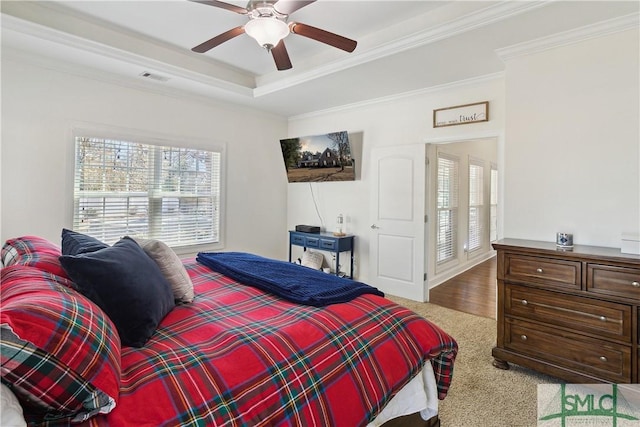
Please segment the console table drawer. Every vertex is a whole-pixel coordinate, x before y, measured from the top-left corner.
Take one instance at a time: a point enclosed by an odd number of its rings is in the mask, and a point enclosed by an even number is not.
[[[544,286],[575,289],[581,289],[581,262],[531,256],[511,254],[505,254],[505,280],[511,280],[523,282],[533,282]]]
[[[301,235],[293,234],[292,234],[290,238],[290,243],[295,245],[304,246],[305,246],[305,237]]]
[[[592,292],[618,296],[628,298],[640,299],[640,269],[624,267],[610,266],[595,264],[588,264],[587,290]]]
[[[535,289],[514,285],[506,285],[505,290],[505,314],[572,329],[579,332],[590,333],[609,338],[631,343],[632,315],[632,306],[562,294],[550,291]]]
[[[332,251],[337,249],[337,241],[335,240],[320,239],[319,246],[320,249],[328,250]]]
[[[311,248],[319,248],[319,244],[320,240],[319,238],[311,237],[306,237],[305,240],[305,246]]]
[[[616,383],[628,383],[632,381],[631,374],[631,346],[607,342],[537,324],[511,319],[506,319],[505,326],[505,347],[516,352],[572,370],[589,374]]]

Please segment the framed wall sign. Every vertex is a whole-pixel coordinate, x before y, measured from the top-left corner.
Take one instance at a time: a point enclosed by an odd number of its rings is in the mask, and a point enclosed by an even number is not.
[[[456,106],[433,110],[433,128],[458,125],[488,121],[489,119],[489,101],[481,102]]]

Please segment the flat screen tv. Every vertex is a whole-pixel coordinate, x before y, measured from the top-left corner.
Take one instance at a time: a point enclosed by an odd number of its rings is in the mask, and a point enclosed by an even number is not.
[[[343,131],[318,135],[293,138],[280,140],[283,158],[289,182],[315,182],[338,181],[355,181],[355,161],[352,157],[348,133]]]

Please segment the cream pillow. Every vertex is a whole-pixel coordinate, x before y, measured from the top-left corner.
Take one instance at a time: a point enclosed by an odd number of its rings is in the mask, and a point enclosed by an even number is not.
[[[312,268],[317,270],[321,269],[324,260],[324,256],[319,252],[315,252],[308,250],[306,250],[303,255],[301,261],[301,265],[307,267]]]
[[[151,239],[135,239],[147,255],[154,260],[159,267],[163,275],[170,284],[176,301],[188,303],[192,302],[194,298],[194,289],[193,284],[182,262],[175,252],[167,245],[159,240]]]

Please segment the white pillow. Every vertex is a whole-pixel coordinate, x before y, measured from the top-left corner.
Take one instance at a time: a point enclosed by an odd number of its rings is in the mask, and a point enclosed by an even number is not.
[[[22,408],[17,398],[11,390],[4,384],[0,383],[1,386],[0,391],[1,406],[0,415],[0,425],[4,427],[26,427],[26,423],[23,414]]]
[[[307,249],[302,256],[301,265],[307,267],[312,268],[317,270],[321,269],[324,260],[324,256],[319,252],[313,252]]]

